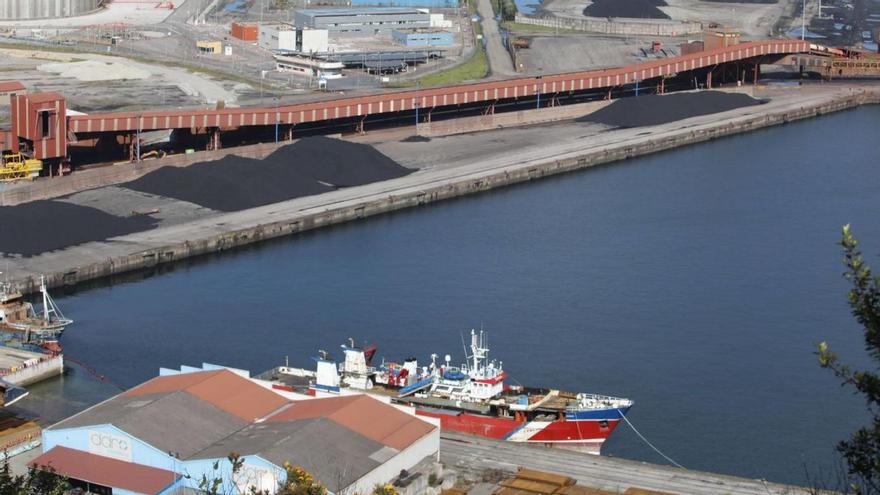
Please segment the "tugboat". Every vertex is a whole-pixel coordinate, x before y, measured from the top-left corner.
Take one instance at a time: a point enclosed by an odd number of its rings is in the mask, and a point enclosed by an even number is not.
[[[65,317],[49,294],[45,282],[45,278],[41,276],[42,311],[38,313],[30,302],[25,301],[22,294],[16,290],[8,283],[0,282],[0,333],[10,335],[13,339],[26,343],[34,343],[39,344],[57,339],[68,325],[72,324],[73,320]]]
[[[409,358],[402,364],[382,362],[379,366],[370,366],[375,347],[364,350],[355,346],[352,338],[343,348],[345,361],[337,365],[324,351],[320,351],[315,371],[280,366],[260,376],[281,383],[279,387],[291,391],[301,391],[317,396],[358,393],[369,393],[390,398],[391,402],[415,407],[417,415],[438,418],[443,429],[515,442],[533,443],[600,454],[602,445],[633,405],[629,399],[592,394],[566,392],[558,389],[536,388],[505,384],[506,374],[502,362],[488,359],[489,350],[485,333],[471,330],[470,352],[466,364],[451,366],[451,356],[445,355],[443,363],[437,363],[437,354],[431,354],[431,364],[420,368],[415,358]]]

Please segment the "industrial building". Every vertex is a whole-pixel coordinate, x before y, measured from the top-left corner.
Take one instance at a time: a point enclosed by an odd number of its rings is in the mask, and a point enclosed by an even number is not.
[[[15,20],[57,18],[76,16],[93,11],[101,7],[103,0],[0,0],[0,20]]]
[[[395,29],[414,29],[431,27],[431,17],[429,12],[425,9],[390,7],[373,8],[313,9],[299,10],[295,12],[295,24],[298,28],[325,29],[333,36],[370,36],[378,34],[388,34]]]
[[[223,49],[222,43],[220,41],[200,40],[196,42],[197,51],[202,54],[218,54],[222,53]]]
[[[392,31],[392,38],[394,42],[408,47],[415,47],[428,46],[432,47],[443,46],[451,46],[454,42],[454,38],[453,33],[434,29],[400,30],[396,29]]]
[[[18,94],[24,94],[26,91],[26,87],[21,83],[17,81],[0,81],[0,107],[8,107],[10,104],[10,98]]]
[[[258,43],[263,48],[274,51],[285,51],[303,53],[320,53],[327,52],[329,48],[328,41],[328,31],[324,29],[318,29],[298,28],[285,23],[260,24]]]
[[[342,71],[345,66],[342,62],[330,60],[323,58],[294,54],[277,54],[274,56],[276,63],[276,70],[283,72],[296,72],[313,77],[327,79],[337,79],[342,77]]]
[[[68,477],[74,486],[89,487],[96,493],[135,494],[173,494],[182,489],[195,490],[201,475],[230,477],[231,465],[227,456],[234,451],[244,458],[243,474],[235,482],[240,494],[252,489],[273,491],[285,476],[284,462],[303,467],[333,493],[370,493],[375,485],[389,482],[404,469],[410,469],[427,457],[436,455],[439,448],[439,427],[376,398],[361,394],[316,399],[273,388],[272,383],[250,378],[249,372],[205,364],[202,368],[163,370],[159,376],[43,430],[43,453],[30,464],[34,466],[50,466],[59,474]]]

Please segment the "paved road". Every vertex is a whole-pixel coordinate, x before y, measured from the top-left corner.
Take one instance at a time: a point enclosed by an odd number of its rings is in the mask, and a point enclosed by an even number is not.
[[[507,76],[516,74],[511,58],[507,50],[503,44],[497,21],[496,21],[490,0],[478,0],[478,11],[482,19],[482,23],[483,37],[488,41],[486,45],[490,68],[493,75]]]
[[[721,493],[735,495],[784,495],[807,494],[807,489],[705,472],[687,470],[646,463],[537,446],[530,446],[458,434],[444,431],[441,437],[440,459],[446,465],[460,472],[478,476],[487,469],[499,469],[506,472],[513,472],[520,466],[567,475],[577,480],[580,485],[620,493],[631,487],[681,494],[706,495]]]

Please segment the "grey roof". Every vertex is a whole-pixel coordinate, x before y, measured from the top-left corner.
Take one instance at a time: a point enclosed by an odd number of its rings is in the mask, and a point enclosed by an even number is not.
[[[323,483],[332,492],[339,492],[399,453],[394,444],[371,439],[372,427],[357,422],[349,424],[346,419],[361,414],[368,405],[374,415],[382,413],[375,408],[390,407],[372,399],[339,398],[333,403],[303,402],[317,407],[308,409],[298,417],[297,403],[290,402],[275,410],[272,420],[251,422],[229,413],[206,400],[183,390],[174,391],[117,396],[53,425],[48,429],[57,430],[111,424],[130,435],[164,452],[175,453],[181,460],[226,458],[233,451],[245,456],[257,455],[280,467],[286,462],[301,466]],[[365,400],[370,404],[345,409],[342,405]],[[227,398],[235,390],[223,392]],[[404,414],[392,409],[387,413]]]
[[[56,430],[112,423],[135,408],[146,406],[158,399],[168,394],[165,393],[131,396],[118,395],[54,424],[46,429]]]
[[[185,458],[241,429],[248,423],[186,392],[176,391],[137,396],[118,396],[52,426],[53,430],[106,424],[110,424],[163,451],[178,453],[180,458]]]
[[[377,15],[400,14],[425,14],[422,10],[413,8],[397,7],[376,7],[374,8],[337,8],[315,9],[308,9],[298,10],[297,13],[303,15],[312,17],[327,16],[341,16],[364,15]]]
[[[395,455],[397,451],[365,437],[331,420],[322,417],[292,421],[257,423],[250,425],[189,458],[196,459],[207,459],[222,458],[235,451],[243,455],[257,455],[281,467],[286,461],[302,467],[327,486],[330,491],[337,492],[353,483]]]

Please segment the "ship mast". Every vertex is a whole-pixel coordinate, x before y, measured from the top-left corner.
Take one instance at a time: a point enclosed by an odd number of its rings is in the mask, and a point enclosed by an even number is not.
[[[489,350],[484,347],[484,332],[481,330],[478,337],[476,332],[472,329],[471,349],[473,361],[473,370],[475,373],[480,371],[480,361],[486,358]]]
[[[49,322],[49,313],[48,294],[46,286],[45,279],[44,275],[41,275],[41,289],[43,300],[43,318],[45,322]]]

